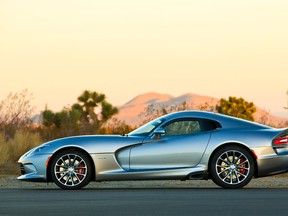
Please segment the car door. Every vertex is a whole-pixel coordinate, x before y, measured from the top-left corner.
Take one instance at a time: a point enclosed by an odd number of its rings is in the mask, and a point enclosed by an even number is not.
[[[162,126],[166,134],[155,139],[155,136],[147,137],[142,145],[135,146],[131,149],[130,158],[130,170],[145,170],[179,168],[192,167],[197,165],[200,161],[210,139],[210,132],[204,132],[201,130],[200,121],[196,119],[178,119],[167,123]]]

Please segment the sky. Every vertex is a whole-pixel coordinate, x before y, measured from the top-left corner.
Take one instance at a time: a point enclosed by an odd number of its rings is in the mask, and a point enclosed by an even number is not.
[[[179,96],[186,93],[192,93],[220,98],[227,98],[231,96],[241,97],[274,114],[288,116],[283,107],[288,105],[288,17],[288,0],[244,0],[240,1],[222,0],[203,0],[199,1],[189,0],[84,0],[0,0],[0,100],[5,98],[10,92],[19,92],[27,88],[33,95],[32,104],[39,110],[44,110],[46,105],[53,110],[58,111],[65,106],[76,102],[78,96],[86,89],[104,93],[108,101],[114,105],[122,105],[137,95],[149,92],[156,92]]]

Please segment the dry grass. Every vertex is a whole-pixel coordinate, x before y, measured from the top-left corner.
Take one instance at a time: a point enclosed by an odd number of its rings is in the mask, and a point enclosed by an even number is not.
[[[17,164],[18,159],[26,152],[31,149],[41,144],[42,140],[39,134],[35,133],[27,132],[23,130],[20,130],[15,133],[14,137],[10,139],[6,139],[6,137],[4,133],[0,133],[0,173],[7,173],[11,174],[15,173],[18,167]]]

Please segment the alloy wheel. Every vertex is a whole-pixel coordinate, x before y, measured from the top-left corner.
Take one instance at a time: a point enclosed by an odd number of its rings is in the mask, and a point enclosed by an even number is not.
[[[250,182],[254,175],[256,165],[254,161],[253,156],[248,150],[241,146],[235,145],[226,145],[219,149],[213,154],[209,164],[209,172],[210,176],[214,183],[224,188],[231,189],[242,188]]]
[[[238,151],[233,150],[225,151],[225,152],[219,156],[216,162],[216,171],[218,176],[224,183],[233,184],[238,184],[242,182],[248,177],[250,169],[250,164],[248,158],[242,153]]]
[[[54,183],[63,189],[77,189],[86,186],[90,182],[92,170],[91,169],[91,164],[87,156],[81,152],[74,150],[66,150],[66,151],[58,153],[54,158],[52,162],[51,168],[52,176]]]

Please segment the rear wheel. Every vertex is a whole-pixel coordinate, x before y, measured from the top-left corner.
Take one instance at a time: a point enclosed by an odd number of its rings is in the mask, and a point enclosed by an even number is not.
[[[51,168],[50,172],[54,183],[58,186],[63,189],[77,189],[81,188],[85,186],[90,182],[92,169],[91,170],[91,165],[89,159],[87,155],[77,150],[71,149],[63,151],[56,154],[52,161]]]
[[[229,145],[231,146],[226,146],[218,150],[214,155],[212,159],[209,167],[209,171],[213,182],[222,187],[230,189],[235,188],[241,188],[248,184],[251,180],[254,174],[255,167],[253,159],[251,155],[245,148],[239,146],[233,145]]]

